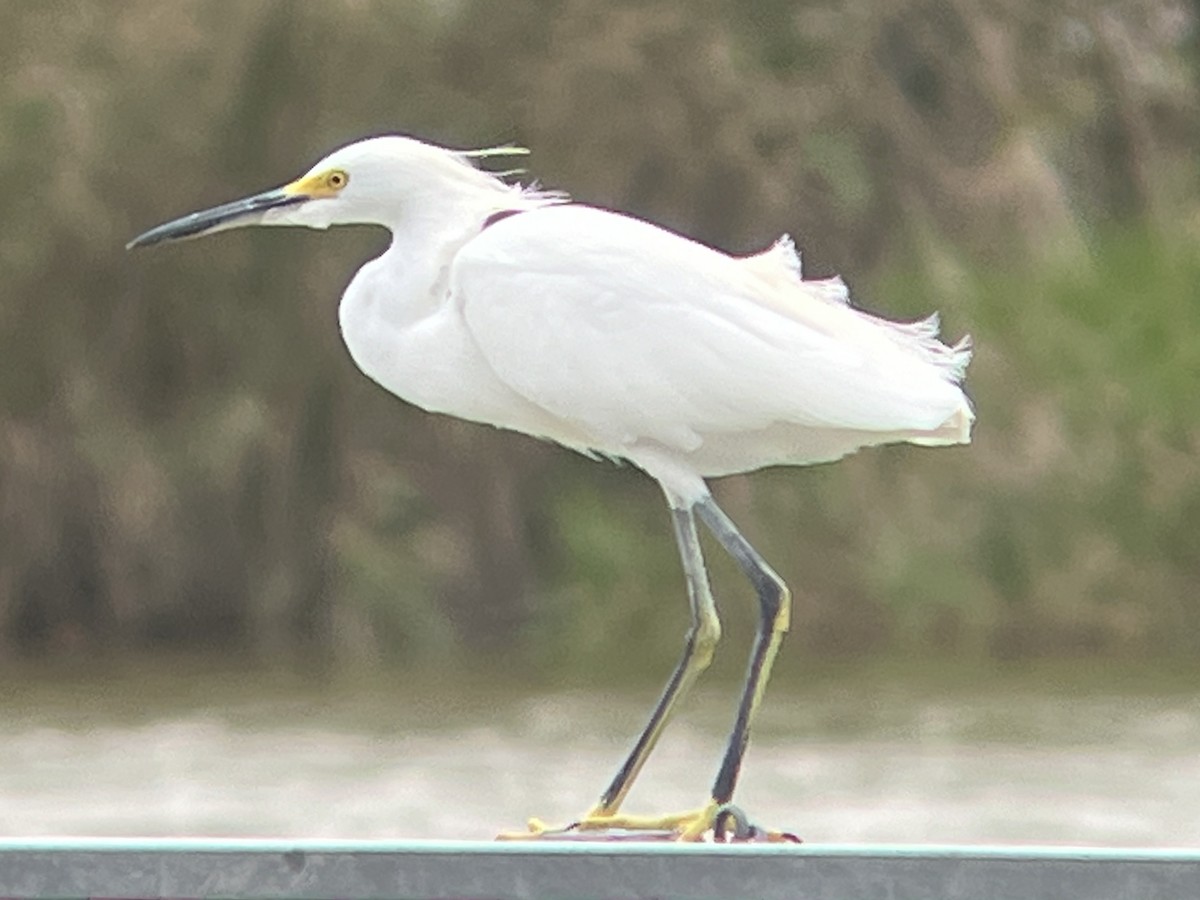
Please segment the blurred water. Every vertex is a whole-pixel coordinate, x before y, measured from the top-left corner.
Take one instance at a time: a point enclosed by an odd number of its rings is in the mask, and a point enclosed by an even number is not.
[[[603,788],[655,697],[651,689],[618,695],[583,691],[523,692],[488,686],[423,687],[366,681],[339,688],[282,686],[245,674],[170,682],[143,677],[58,684],[5,682],[6,698],[0,709],[0,835],[211,835],[393,838],[488,838],[532,815],[563,822],[583,811]],[[931,691],[885,682],[830,682],[813,687],[772,686],[737,797],[757,821],[795,831],[811,842],[1046,842],[1121,845],[1197,845],[1200,837],[1200,695],[1184,690],[1117,692],[1000,684]],[[688,701],[630,797],[629,811],[660,812],[702,802],[719,757],[733,698],[732,689],[712,689]]]

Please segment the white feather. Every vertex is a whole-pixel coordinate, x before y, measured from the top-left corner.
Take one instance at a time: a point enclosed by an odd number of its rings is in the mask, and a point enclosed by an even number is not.
[[[637,461],[642,450],[684,456],[706,476],[771,464],[836,458],[860,446],[889,441],[954,442],[963,440],[971,418],[970,408],[943,360],[952,352],[934,339],[929,322],[898,325],[867,315],[834,298],[845,289],[838,280],[803,282],[780,244],[755,257],[737,259],[637,220],[580,205],[555,206],[503,220],[464,246],[453,261],[450,284],[454,302],[484,359],[502,383],[581,434],[596,451]]]

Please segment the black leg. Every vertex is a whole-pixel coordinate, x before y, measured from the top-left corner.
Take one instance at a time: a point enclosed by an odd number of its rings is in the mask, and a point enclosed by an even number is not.
[[[610,816],[615,814],[657,742],[677,703],[704,669],[710,664],[720,633],[720,624],[704,565],[693,510],[672,508],[674,530],[684,569],[691,615],[691,623],[686,639],[683,654],[672,674],[648,722],[625,761],[588,817]]]
[[[790,621],[790,593],[782,580],[740,533],[732,522],[710,497],[697,504],[696,510],[701,519],[752,582],[758,596],[760,611],[759,626],[734,724],[720,769],[713,785],[713,800],[720,805],[728,803],[732,798],[746,749],[753,718],[761,701],[774,659]],[[717,822],[717,831],[721,831],[722,823]]]

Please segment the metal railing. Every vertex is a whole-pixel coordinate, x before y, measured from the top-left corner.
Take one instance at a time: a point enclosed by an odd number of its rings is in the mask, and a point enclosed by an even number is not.
[[[363,898],[552,898],[556,900],[655,897],[852,900],[875,897],[902,900],[1177,900],[1200,897],[1200,850],[896,845],[681,845],[665,843],[453,842],[61,838],[0,840],[0,898],[200,898]]]

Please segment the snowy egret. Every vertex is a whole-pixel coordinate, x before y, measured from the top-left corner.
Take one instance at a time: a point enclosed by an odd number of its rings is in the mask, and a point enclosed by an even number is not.
[[[338,314],[344,340],[358,368],[389,391],[418,407],[547,439],[589,455],[626,460],[656,479],[667,498],[683,566],[691,618],[682,656],[634,747],[595,806],[572,828],[668,830],[685,841],[731,830],[731,801],[753,721],[790,614],[790,590],[714,502],[704,479],[776,465],[801,465],[835,460],[862,447],[897,442],[933,445],[968,443],[974,414],[960,386],[970,357],[969,338],[951,347],[939,341],[937,314],[918,322],[895,323],[856,310],[841,279],[803,280],[800,259],[786,235],[760,254],[736,257],[624,214],[570,202],[564,194],[511,184],[475,166],[476,157],[523,153],[516,147],[462,153],[398,135],[367,139],[337,150],[290,184],[166,223],[134,239],[131,248],[249,225],[383,225],[393,234],[388,250],[358,270],[342,297]],[[698,539],[698,518],[750,579],[759,599],[760,621],[728,744],[709,796],[702,807],[679,815],[641,818],[622,815],[619,809],[685,691],[709,664],[721,630]]]

